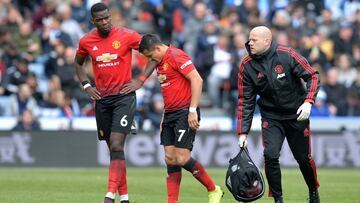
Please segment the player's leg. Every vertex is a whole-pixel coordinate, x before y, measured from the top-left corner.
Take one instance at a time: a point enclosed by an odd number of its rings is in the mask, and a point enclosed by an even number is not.
[[[105,101],[104,100],[100,101],[97,101],[95,106],[96,114],[96,118],[98,133],[98,139],[101,140],[105,140],[109,148],[110,154],[111,155],[110,144],[110,139],[112,120],[112,112],[113,108]],[[110,163],[108,177],[108,191],[103,202],[106,203],[110,203],[114,202],[115,196],[117,189],[117,185],[115,176],[113,172],[116,167],[116,163],[110,160]],[[110,156],[111,158],[115,156],[111,156]]]
[[[191,157],[191,153],[189,149],[181,148],[177,148],[175,149],[176,153],[176,156],[177,164],[181,166],[186,170],[190,172],[199,182],[207,188],[208,192],[214,191],[215,189],[215,185],[213,181],[201,163]]]
[[[309,198],[311,203],[316,203],[320,202],[319,197],[318,191],[319,183],[317,177],[316,165],[311,155],[311,134],[309,126],[309,120],[299,122],[295,120],[293,121],[289,121],[285,127],[287,134],[287,140],[289,144],[291,150],[298,164],[309,190]]]
[[[116,192],[117,190],[119,193],[121,201],[122,200],[128,200],[127,184],[126,175],[126,165],[125,160],[124,147],[126,135],[125,133],[112,132],[110,136],[110,157],[109,178],[109,187],[114,187]]]
[[[112,153],[116,155],[120,164],[116,171],[116,176],[120,178],[117,189],[120,196],[120,202],[128,202],[129,198],[128,196],[127,179],[127,175],[125,157],[124,148],[126,136],[131,132],[131,127],[133,122],[136,104],[136,96],[133,92],[131,94],[112,97],[112,103],[114,107],[112,118],[112,131],[110,139],[110,148]]]
[[[186,170],[192,173],[193,177],[197,179],[207,190],[209,193],[209,203],[220,203],[222,197],[223,197],[224,193],[220,187],[216,185],[212,179],[207,172],[203,165],[199,162],[193,158],[191,156],[191,151],[188,149],[183,148],[179,148],[175,147],[176,154],[177,164],[181,166]]]
[[[216,186],[211,178],[201,163],[191,157],[191,152],[196,133],[196,131],[189,128],[188,121],[187,122],[188,116],[188,111],[182,111],[178,116],[174,127],[175,139],[175,147],[176,159],[177,165],[181,166],[188,171],[206,188],[209,193],[209,203],[219,203],[223,195],[223,192],[220,187]]]
[[[167,174],[168,174],[166,178],[167,187],[168,199],[168,203],[178,203],[178,198],[180,189],[181,177],[182,179],[181,167],[176,164],[175,149],[176,148],[172,145],[168,145],[170,146],[164,146],[165,156],[165,160],[167,167]]]
[[[268,181],[269,187],[269,196],[273,196],[276,202],[282,202],[282,196],[281,175],[281,171],[279,161],[280,153],[283,142],[285,138],[285,132],[283,128],[281,123],[273,120],[264,118],[262,121],[262,134],[264,149],[265,169],[265,173]]]
[[[180,189],[181,177],[182,179],[181,167],[177,165],[176,164],[175,149],[174,145],[175,135],[173,129],[173,127],[170,127],[168,121],[168,116],[165,116],[162,124],[160,136],[161,138],[161,143],[164,147],[165,156],[165,160],[167,167],[167,174],[166,180],[168,199],[168,203],[178,203],[178,198]]]

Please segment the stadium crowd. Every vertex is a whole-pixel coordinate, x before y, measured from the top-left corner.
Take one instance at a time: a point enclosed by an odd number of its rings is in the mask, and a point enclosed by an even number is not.
[[[247,54],[245,47],[249,31],[253,26],[266,25],[270,27],[278,43],[292,47],[304,56],[314,68],[320,72],[322,86],[312,110],[312,116],[330,117],[335,116],[360,116],[360,0],[201,0],[102,0],[109,5],[114,25],[129,27],[141,33],[157,33],[164,42],[173,44],[187,52],[192,59],[204,81],[203,99],[200,106],[204,109],[219,109],[224,115],[235,119],[237,96],[237,71],[242,58]],[[89,20],[89,7],[100,0],[0,0],[0,115],[23,118],[23,112],[30,120],[45,116],[69,118],[94,115],[93,103],[83,91],[76,77],[74,67],[74,57],[79,38],[94,27]],[[152,76],[137,93],[137,111],[136,120],[141,124],[146,120],[155,128],[159,127],[163,107],[163,103],[157,78]],[[146,63],[146,59],[134,51],[133,76],[139,74]],[[91,63],[87,62],[87,71],[91,78]]]

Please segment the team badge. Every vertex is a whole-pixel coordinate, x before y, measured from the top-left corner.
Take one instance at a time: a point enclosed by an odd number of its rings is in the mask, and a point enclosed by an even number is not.
[[[166,80],[166,75],[164,74],[160,74],[158,77],[159,82],[162,83]]]
[[[112,46],[114,49],[118,49],[121,45],[120,41],[116,40],[112,42]]]
[[[276,65],[274,69],[274,70],[277,74],[277,79],[280,79],[285,77],[285,75],[283,67],[280,65]]]
[[[284,72],[282,71],[284,71],[282,66],[280,65],[276,65],[274,69],[277,74],[280,74]]]
[[[162,68],[165,72],[168,68],[168,64],[166,62],[162,67]]]

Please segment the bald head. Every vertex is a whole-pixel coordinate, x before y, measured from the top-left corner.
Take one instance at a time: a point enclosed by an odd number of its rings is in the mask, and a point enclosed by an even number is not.
[[[261,54],[270,48],[272,39],[272,34],[270,29],[264,26],[257,26],[250,31],[249,37],[249,41],[250,49],[251,53],[257,55]]]
[[[272,40],[272,34],[270,29],[265,26],[258,26],[254,28],[250,31],[250,33],[253,32],[255,34],[259,35],[259,36],[264,38],[265,39]]]

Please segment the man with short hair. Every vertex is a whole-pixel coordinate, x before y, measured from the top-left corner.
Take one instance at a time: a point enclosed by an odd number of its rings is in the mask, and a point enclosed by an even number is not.
[[[167,183],[168,199],[168,203],[178,203],[178,198],[181,179],[181,167],[188,171],[206,188],[209,193],[209,203],[220,203],[223,193],[220,187],[216,186],[201,163],[191,157],[191,152],[197,129],[200,127],[200,110],[198,106],[202,91],[202,85],[203,81],[192,62],[189,56],[184,52],[171,45],[170,46],[164,45],[156,35],[148,34],[143,36],[139,46],[139,52],[151,60],[156,62],[157,75],[161,86],[161,90],[164,98],[164,112],[161,127],[161,143],[164,147],[168,175],[166,179]],[[125,92],[133,90],[130,82],[126,85]],[[139,88],[137,85],[135,89]]]
[[[238,76],[238,124],[237,129],[239,136],[239,143],[240,147],[246,146],[246,140],[250,129],[255,108],[256,96],[260,96],[256,103],[259,105],[262,118],[262,135],[264,148],[265,168],[265,172],[269,185],[269,195],[274,197],[276,203],[283,203],[281,180],[281,173],[279,161],[280,151],[285,137],[299,166],[309,190],[309,203],[320,203],[318,191],[319,184],[317,178],[316,167],[311,155],[309,119],[312,105],[319,90],[319,77],[318,72],[314,70],[304,58],[291,48],[278,45],[272,39],[272,35],[270,29],[264,26],[259,26],[252,29],[249,35],[249,41],[245,44],[249,55],[245,57],[240,64]],[[306,82],[306,89],[303,85],[302,80]]]
[[[103,203],[113,203],[117,192],[119,193],[121,202],[125,203],[129,202],[127,187],[125,158],[124,151],[124,146],[126,135],[130,132],[136,105],[136,96],[134,90],[128,94],[123,94],[120,92],[124,84],[130,81],[132,77],[132,61],[132,50],[138,48],[141,37],[137,32],[121,27],[116,27],[111,24],[111,17],[108,9],[106,5],[102,3],[96,3],[91,8],[92,23],[97,27],[80,39],[78,48],[75,59],[76,72],[85,92],[96,102],[95,109],[99,140],[105,140],[110,150],[110,160],[108,184],[108,190]],[[96,86],[91,85],[86,76],[83,66],[84,61],[87,56],[91,56],[95,83]],[[143,81],[136,79],[135,81],[141,84]]]

